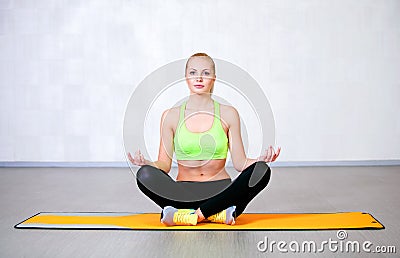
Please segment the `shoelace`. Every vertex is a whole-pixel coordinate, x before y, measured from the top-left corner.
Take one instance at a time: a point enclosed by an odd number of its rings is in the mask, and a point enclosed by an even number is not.
[[[226,210],[224,210],[220,212],[212,216],[212,217],[211,221],[216,222],[220,222],[225,223],[226,219]]]
[[[186,225],[188,224],[192,224],[191,220],[191,216],[189,216],[195,214],[193,213],[187,213],[175,212],[173,221],[177,224],[182,224]]]

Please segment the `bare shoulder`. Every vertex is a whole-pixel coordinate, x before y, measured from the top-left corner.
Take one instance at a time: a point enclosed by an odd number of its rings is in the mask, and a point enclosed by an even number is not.
[[[239,114],[236,108],[232,106],[228,105],[220,104],[220,106],[221,118],[229,125],[231,125],[235,123],[239,120]]]
[[[179,121],[179,116],[180,108],[178,107],[171,107],[173,108],[166,109],[163,113],[161,118],[161,122],[164,124],[162,125],[172,128],[176,127],[175,126]]]
[[[236,108],[232,106],[223,104],[220,104],[220,108],[221,114],[228,116],[238,116],[238,112]]]

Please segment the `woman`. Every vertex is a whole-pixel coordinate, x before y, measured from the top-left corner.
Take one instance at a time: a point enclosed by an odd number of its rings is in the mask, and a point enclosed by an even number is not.
[[[267,186],[270,178],[270,169],[265,162],[273,162],[279,156],[280,148],[275,152],[271,145],[264,154],[256,159],[247,158],[244,149],[240,131],[240,120],[238,112],[234,107],[220,104],[211,98],[216,77],[214,60],[206,54],[198,53],[191,56],[186,63],[185,75],[190,94],[188,100],[178,107],[174,107],[165,111],[162,115],[160,129],[161,133],[158,160],[153,162],[145,159],[138,149],[133,158],[129,152],[128,157],[133,164],[141,167],[137,173],[137,182],[139,189],[163,209],[161,216],[161,222],[167,226],[178,225],[195,225],[203,220],[231,225],[235,224],[235,218],[241,214],[249,202],[262,190]],[[228,148],[235,169],[242,173],[232,182],[225,168]],[[175,182],[169,175],[174,150],[178,164],[178,174]]]

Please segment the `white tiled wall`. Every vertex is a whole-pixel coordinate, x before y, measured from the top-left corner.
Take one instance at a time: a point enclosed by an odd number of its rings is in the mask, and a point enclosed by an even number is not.
[[[83,1],[32,1],[0,0],[0,161],[124,161],[122,142],[122,123],[127,102],[135,87],[154,70],[172,61],[187,57],[195,52],[206,52],[217,58],[232,62],[250,73],[262,86],[271,103],[275,116],[278,143],[283,149],[280,161],[369,160],[400,159],[400,23],[400,2],[395,0],[372,1],[367,0],[249,1],[130,1],[126,0],[112,1],[101,0]],[[158,134],[153,143],[158,146]]]

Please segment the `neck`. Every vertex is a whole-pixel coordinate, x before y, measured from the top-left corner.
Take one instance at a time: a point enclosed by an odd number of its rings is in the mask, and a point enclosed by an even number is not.
[[[188,99],[187,104],[186,106],[192,109],[205,109],[209,108],[214,105],[213,100],[211,97],[211,94],[204,94],[200,95],[196,94],[191,94]]]

